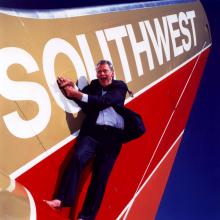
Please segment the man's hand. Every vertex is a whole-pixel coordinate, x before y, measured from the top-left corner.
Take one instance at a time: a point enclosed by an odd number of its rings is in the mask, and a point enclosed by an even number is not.
[[[62,77],[58,77],[57,79],[57,83],[58,83],[60,89],[62,89],[67,86],[71,86],[74,87],[75,85],[70,79]]]
[[[82,93],[77,89],[76,89],[72,86],[70,85],[68,85],[64,87],[63,90],[64,90],[67,97],[70,98],[75,98],[79,100],[81,100],[83,95],[83,93]]]
[[[72,98],[75,97],[75,93],[77,92],[76,88],[75,90],[74,87],[70,85],[66,85],[63,89],[64,90],[66,95],[68,98]]]
[[[78,88],[76,88],[74,83],[69,79],[62,77],[58,77],[57,82],[59,86],[59,87],[63,93],[68,98],[76,98],[80,100],[82,99],[82,95],[83,95],[79,90],[78,92]]]

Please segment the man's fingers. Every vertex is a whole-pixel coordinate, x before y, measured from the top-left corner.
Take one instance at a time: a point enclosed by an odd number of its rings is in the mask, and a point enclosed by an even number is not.
[[[61,87],[71,86],[71,82],[67,81],[65,81],[61,83]]]
[[[58,77],[57,79],[57,83],[60,84],[62,84],[63,80],[63,78],[62,77]]]
[[[57,80],[57,82],[60,88],[62,88],[68,85],[69,86],[73,86],[74,88],[74,83],[69,79],[62,77],[58,77]]]

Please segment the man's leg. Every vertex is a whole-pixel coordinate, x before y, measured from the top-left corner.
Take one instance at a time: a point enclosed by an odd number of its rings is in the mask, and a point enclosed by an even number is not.
[[[75,197],[77,193],[77,190],[80,178],[80,175],[83,169],[91,158],[95,155],[96,147],[97,149],[98,143],[94,139],[89,136],[79,138],[75,146],[75,151],[72,158],[69,163],[63,174],[59,190],[55,198],[62,201],[62,206],[72,206],[74,202]]]
[[[91,182],[88,189],[85,201],[84,202],[83,207],[78,217],[86,220],[94,220],[102,201],[106,186],[108,178],[110,174],[115,162],[117,158],[116,154],[105,153],[103,152],[98,154],[95,158],[92,177]]]

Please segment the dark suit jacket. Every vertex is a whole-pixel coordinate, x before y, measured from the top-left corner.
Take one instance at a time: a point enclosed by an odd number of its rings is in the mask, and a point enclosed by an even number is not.
[[[87,103],[77,100],[74,99],[77,103],[82,109],[82,110],[86,115],[86,116],[83,123],[81,128],[80,135],[87,135],[92,130],[96,123],[97,118],[100,111],[111,106],[118,112],[118,110],[124,107],[124,103],[128,89],[127,85],[122,81],[118,80],[113,80],[111,84],[108,86],[104,88],[99,83],[98,79],[96,79],[91,81],[91,83],[82,90],[83,93],[88,94],[88,103]],[[103,95],[102,94],[102,90],[108,91]]]

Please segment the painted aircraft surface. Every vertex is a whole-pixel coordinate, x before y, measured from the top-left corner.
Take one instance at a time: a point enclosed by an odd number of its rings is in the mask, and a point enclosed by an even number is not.
[[[74,211],[70,213],[70,209],[64,207],[61,212],[56,212],[45,204],[44,199],[51,199],[57,187],[64,167],[72,151],[84,116],[77,104],[65,97],[60,91],[56,82],[57,76],[63,75],[77,82],[80,90],[96,77],[95,64],[102,58],[112,61],[116,74],[116,79],[124,80],[133,92],[135,97],[127,97],[126,106],[138,112],[142,117],[147,128],[147,132],[143,136],[124,145],[110,177],[102,204],[96,219],[101,220],[130,220],[155,219],[156,213],[185,128],[196,93],[210,50],[212,42],[210,34],[208,21],[200,1],[196,0],[166,0],[104,5],[94,7],[90,5],[75,8],[61,9],[28,9],[4,7],[0,9],[1,36],[0,41],[0,116],[0,219],[29,219],[33,220],[62,219],[74,219],[81,207],[90,178],[89,166],[83,175]]]

